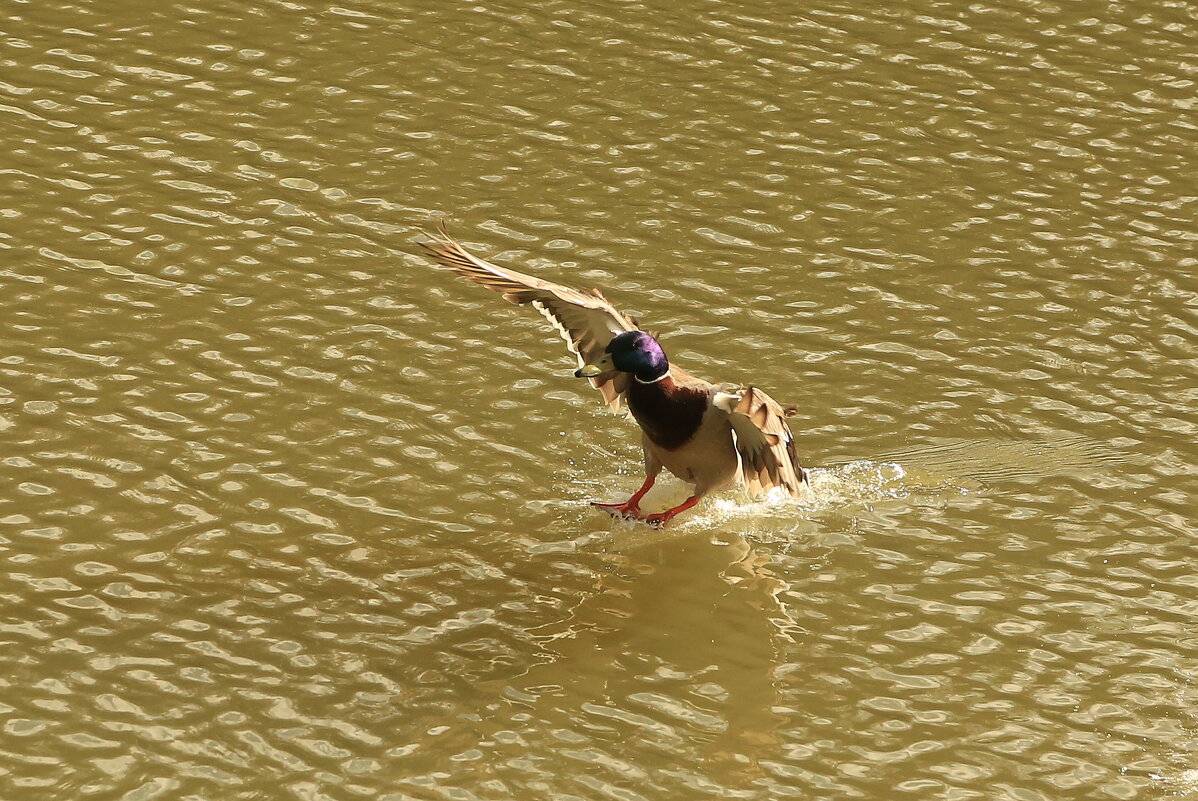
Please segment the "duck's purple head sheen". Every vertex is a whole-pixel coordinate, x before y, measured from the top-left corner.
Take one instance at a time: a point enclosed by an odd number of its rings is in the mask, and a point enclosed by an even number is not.
[[[603,355],[592,363],[585,365],[574,372],[575,377],[595,377],[615,371],[631,372],[641,383],[652,383],[665,377],[669,370],[669,363],[663,350],[655,338],[651,335],[639,330],[621,333],[613,338],[606,347]]]
[[[621,333],[611,340],[605,349],[611,357],[616,370],[632,373],[641,382],[651,382],[659,380],[669,372],[669,363],[665,353],[655,338],[647,333],[638,330]]]

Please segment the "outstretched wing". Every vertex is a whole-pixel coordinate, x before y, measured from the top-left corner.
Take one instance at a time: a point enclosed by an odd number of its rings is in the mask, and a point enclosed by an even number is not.
[[[788,415],[779,404],[758,388],[749,386],[732,395],[723,395],[728,400],[717,404],[728,412],[746,486],[752,495],[776,487],[782,487],[792,496],[799,494],[800,485],[808,483],[806,473],[798,462],[793,435],[784,418]]]
[[[474,282],[492,289],[514,304],[530,304],[544,315],[560,333],[570,351],[576,355],[579,367],[601,359],[607,344],[616,334],[639,329],[636,320],[625,315],[612,306],[598,290],[581,291],[498,266],[473,255],[448,235],[442,222],[430,243],[420,243],[434,259]],[[618,411],[630,378],[625,372],[589,379],[590,383],[597,388],[614,411]]]

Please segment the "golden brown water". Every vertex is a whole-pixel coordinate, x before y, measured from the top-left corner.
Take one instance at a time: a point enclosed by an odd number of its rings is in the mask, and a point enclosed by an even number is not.
[[[1193,11],[1182,3],[807,3],[800,14],[766,2],[477,4],[349,2],[9,3],[0,26],[0,599],[0,799],[203,799],[975,799],[1021,801],[1198,797],[1198,573],[1195,569],[1195,107]],[[595,286],[657,330],[677,363],[710,379],[754,381],[802,412],[792,421],[816,488],[803,502],[769,505],[723,495],[665,532],[611,524],[586,502],[625,497],[640,481],[637,434],[568,376],[573,364],[538,316],[434,269],[412,252],[430,213],[451,215],[451,229],[489,258],[556,281]]]

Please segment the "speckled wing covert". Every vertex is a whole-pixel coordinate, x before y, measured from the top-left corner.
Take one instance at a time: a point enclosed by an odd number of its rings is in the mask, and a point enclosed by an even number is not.
[[[431,236],[434,242],[420,244],[434,259],[474,282],[492,289],[514,304],[530,304],[544,315],[561,335],[570,351],[576,355],[579,367],[601,359],[607,344],[616,334],[638,329],[637,321],[614,308],[597,289],[581,291],[498,266],[475,256],[449,236],[442,222]],[[588,379],[600,392],[613,411],[619,411],[631,377],[626,372]]]
[[[806,473],[798,462],[793,435],[785,421],[786,413],[779,404],[758,388],[750,386],[739,391],[740,398],[729,414],[746,488],[755,495],[775,487],[783,487],[792,497],[799,494],[801,485],[807,483]]]

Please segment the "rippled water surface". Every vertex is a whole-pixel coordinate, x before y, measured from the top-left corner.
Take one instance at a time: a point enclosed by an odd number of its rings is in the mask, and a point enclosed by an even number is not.
[[[800,13],[766,2],[461,4],[424,2],[5,2],[0,32],[0,799],[618,799],[1198,799],[1198,574],[1195,567],[1196,246],[1194,9],[1181,2],[806,3]],[[794,502],[718,496],[664,531],[610,522],[587,501],[625,497],[640,483],[638,436],[568,374],[574,365],[540,317],[429,266],[414,244],[439,215],[481,255],[552,280],[595,286],[657,331],[677,363],[711,379],[754,382],[801,411],[792,421],[814,489]]]

